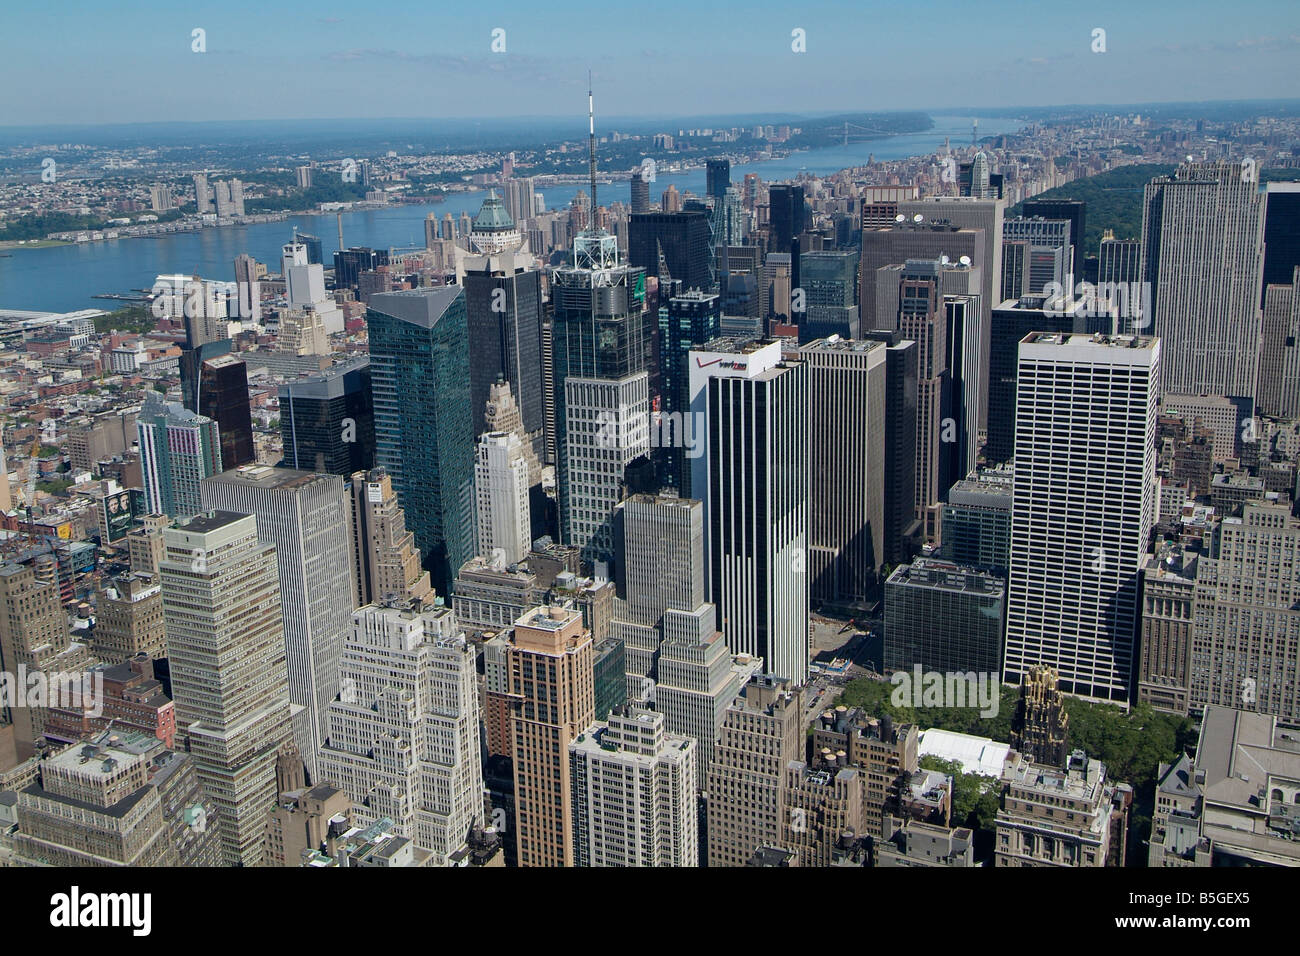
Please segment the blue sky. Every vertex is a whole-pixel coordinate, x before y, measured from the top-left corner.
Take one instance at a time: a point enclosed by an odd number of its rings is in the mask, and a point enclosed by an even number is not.
[[[417,3],[257,2],[96,2],[24,3],[9,0],[0,41],[0,124],[374,117],[445,117],[555,115],[582,109],[588,67],[595,75],[599,111],[608,116],[721,114],[829,109],[874,110],[1300,97],[1300,4],[1292,0],[1130,0],[1083,3],[1057,0],[934,0],[905,4],[860,0],[839,3],[757,0],[739,3],[544,0],[538,3],[426,0]],[[193,29],[206,30],[206,53],[191,52]],[[806,32],[806,53],[791,52],[792,29]],[[1105,29],[1106,53],[1092,53],[1093,29]],[[505,54],[490,50],[495,28],[505,30]]]

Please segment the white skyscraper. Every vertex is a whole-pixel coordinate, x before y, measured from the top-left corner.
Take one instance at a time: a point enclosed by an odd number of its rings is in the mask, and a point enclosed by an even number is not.
[[[282,251],[282,273],[286,286],[286,293],[289,309],[309,309],[320,314],[326,332],[330,334],[343,332],[343,316],[333,298],[326,294],[323,265],[309,263],[307,245],[295,241],[284,245]]]
[[[1159,410],[1161,343],[1156,338],[1035,332],[1019,345],[1016,417],[1016,465],[1012,517],[1004,680],[1016,684],[1034,664],[1057,668],[1061,690],[1080,696],[1123,703],[1128,699],[1138,606],[1139,575],[1158,508],[1155,433]]]
[[[366,826],[386,817],[394,822],[397,832],[435,855],[435,865],[448,865],[465,846],[472,825],[483,822],[483,783],[479,741],[479,710],[474,646],[467,641],[450,608],[369,605],[356,611],[341,665],[340,698],[329,707],[329,738],[320,756],[321,777],[344,790],[354,803],[353,822]]]
[[[529,461],[523,440],[515,432],[486,432],[480,437],[477,449],[475,473],[479,553],[485,555],[499,555],[507,565],[518,563],[528,554],[531,545],[529,491]]]
[[[219,825],[225,865],[257,866],[262,862],[267,820],[276,798],[276,761],[282,747],[291,744],[290,713],[275,548],[260,542],[254,517],[220,511],[198,516],[165,531],[166,553],[160,565],[167,644],[178,731],[185,733],[203,788],[219,807]]]
[[[649,452],[649,386],[646,372],[639,372],[616,380],[570,376],[564,382],[566,423],[564,438],[566,543],[583,548],[599,566],[612,551],[611,515],[621,496],[624,469],[634,459]]]
[[[261,466],[244,466],[203,480],[201,487],[203,508],[255,515],[260,541],[275,547],[279,578],[284,641],[295,741],[313,780],[317,781],[317,754],[326,736],[325,713],[339,691],[339,663],[356,604],[349,502],[340,476]]]
[[[693,738],[665,733],[663,714],[630,706],[625,713],[615,712],[569,744],[573,816],[574,865],[581,866],[643,866],[694,867],[698,865],[698,826],[696,810],[697,769],[697,744]]]
[[[718,624],[733,652],[764,658],[764,672],[800,684],[807,680],[809,659],[808,627],[809,581],[807,556],[810,486],[808,442],[809,389],[807,363],[782,359],[781,343],[717,339],[689,353],[690,409],[696,421],[705,421],[704,447],[708,451],[692,461],[692,488],[703,494],[706,552],[711,598],[718,610]]]

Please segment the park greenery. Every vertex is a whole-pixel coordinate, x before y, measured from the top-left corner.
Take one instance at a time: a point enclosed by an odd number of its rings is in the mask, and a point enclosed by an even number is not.
[[[148,306],[134,305],[98,316],[93,319],[95,330],[99,335],[115,331],[139,334],[145,334],[153,331],[157,323]]]
[[[1181,754],[1195,748],[1197,728],[1190,719],[1156,711],[1146,704],[1138,704],[1126,711],[1114,705],[1095,703],[1066,696],[1064,706],[1068,718],[1067,743],[1070,750],[1079,749],[1104,763],[1109,781],[1128,783],[1134,791],[1129,837],[1129,861],[1133,861],[1149,832],[1158,764],[1172,762]],[[896,686],[887,681],[863,677],[849,683],[836,703],[861,708],[871,716],[889,715],[897,724],[914,724],[921,730],[936,728],[1008,742],[1019,696],[1018,688],[1004,685],[997,714],[989,719],[981,717],[978,707],[954,708],[896,706],[890,699]],[[997,809],[998,787],[990,779],[960,772],[959,766],[938,766],[944,762],[926,758],[921,766],[954,774],[952,823],[978,830],[991,830]]]
[[[1032,200],[1083,200],[1086,204],[1083,244],[1087,255],[1098,255],[1103,230],[1111,229],[1116,239],[1140,239],[1142,231],[1144,189],[1153,178],[1172,174],[1178,167],[1170,164],[1135,164],[1120,167],[1094,176],[1082,178],[1033,196]],[[1290,181],[1300,178],[1300,170],[1276,168],[1261,170],[1260,181]],[[1022,206],[1018,204],[1007,213],[1012,216],[1021,215]]]

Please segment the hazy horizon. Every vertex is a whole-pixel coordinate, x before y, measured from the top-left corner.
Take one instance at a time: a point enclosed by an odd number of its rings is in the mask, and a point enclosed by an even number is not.
[[[1231,18],[1212,0],[1136,5],[1108,0],[1081,9],[992,0],[978,6],[951,0],[891,9],[819,1],[799,6],[756,0],[739,12],[668,0],[647,9],[578,2],[562,8],[515,4],[445,8],[395,5],[367,16],[343,4],[319,6],[297,0],[273,9],[244,0],[176,6],[147,0],[125,11],[76,2],[54,9],[25,5],[7,10],[7,34],[24,42],[8,51],[0,75],[0,112],[11,127],[151,122],[329,120],[378,108],[396,118],[465,119],[580,115],[590,68],[602,117],[616,118],[701,117],[801,111],[809,103],[829,112],[931,111],[957,91],[996,110],[1156,103],[1254,100],[1262,89],[1289,98],[1300,96],[1300,6],[1283,0],[1257,0]],[[690,114],[662,110],[672,103],[691,104]],[[1097,52],[1097,30],[1104,31],[1104,52]]]

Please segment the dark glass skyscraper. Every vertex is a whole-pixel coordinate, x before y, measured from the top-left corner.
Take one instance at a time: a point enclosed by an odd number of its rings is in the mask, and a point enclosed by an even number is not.
[[[375,270],[379,265],[389,265],[389,254],[387,250],[374,250],[367,247],[353,247],[334,253],[334,279],[336,288],[355,287],[361,273]]]
[[[643,270],[648,275],[660,275],[660,254],[670,278],[681,281],[686,289],[697,288],[709,292],[711,283],[709,266],[710,244],[710,227],[707,213],[694,210],[675,213],[657,213],[635,214],[630,217],[628,238],[628,263]]]
[[[675,488],[686,497],[690,497],[690,469],[685,459],[687,449],[678,440],[662,441],[662,435],[679,435],[678,429],[691,428],[690,441],[703,441],[702,423],[686,422],[690,412],[688,354],[691,349],[719,337],[721,317],[719,296],[693,290],[669,297],[659,309],[658,319],[661,336],[661,377],[660,410],[672,431],[661,429],[661,446],[655,451],[661,484]]]
[[[770,252],[792,252],[792,243],[804,229],[807,217],[806,212],[803,187],[790,185],[772,185],[769,190]]]
[[[441,287],[373,295],[367,309],[377,465],[387,470],[436,588],[445,595],[458,570],[475,552],[473,417],[471,411],[468,321],[463,290],[456,287]]]
[[[308,264],[323,264],[323,257],[322,242],[319,237],[311,235],[295,232],[295,239],[296,241],[306,246],[308,259]]]
[[[344,476],[373,468],[375,453],[374,421],[369,359],[359,358],[326,371],[279,387],[280,419],[285,467]]]
[[[554,313],[552,343],[556,442],[561,534],[565,543],[581,548],[584,561],[609,562],[614,559],[613,509],[620,499],[626,465],[648,451],[647,423],[649,410],[648,376],[644,368],[646,351],[644,339],[645,272],[618,261],[616,238],[599,230],[580,233],[574,245],[575,265],[556,269],[552,294]]]
[[[1300,183],[1279,183],[1266,184],[1264,239],[1264,259],[1261,298],[1263,303],[1263,289],[1270,284],[1291,285],[1295,268],[1300,265]]]
[[[542,311],[540,272],[518,268],[509,275],[499,268],[482,271],[467,271],[464,280],[469,325],[471,400],[476,436],[485,429],[485,405],[491,385],[502,379],[509,382],[520,406],[525,432],[539,437],[543,429],[540,320]],[[494,311],[494,302],[502,307]]]
[[[638,170],[631,175],[630,186],[631,190],[630,205],[631,214],[646,213],[650,212],[649,187],[649,180]]]
[[[227,468],[234,468],[257,460],[253,439],[246,364],[230,352],[232,341],[225,339],[184,349],[180,358],[182,401],[186,409],[217,421],[220,433],[223,466]]]
[[[730,162],[726,159],[712,159],[706,161],[706,192],[709,197],[719,200],[725,198],[726,190],[730,183]]]

